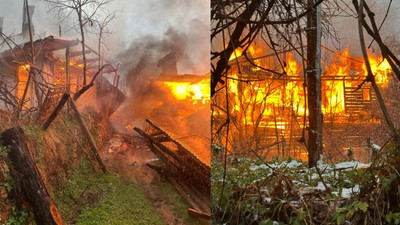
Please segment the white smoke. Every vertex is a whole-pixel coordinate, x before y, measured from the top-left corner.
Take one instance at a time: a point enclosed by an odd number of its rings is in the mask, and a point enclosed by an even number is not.
[[[110,58],[117,55],[126,50],[137,41],[141,41],[145,37],[161,38],[171,29],[184,36],[188,44],[183,54],[187,56],[183,58],[178,63],[178,73],[204,74],[209,72],[209,30],[210,10],[209,1],[199,0],[182,1],[174,0],[113,0],[108,8],[111,11],[117,11],[117,16],[109,27],[113,34],[107,36],[105,40]],[[33,15],[33,21],[37,38],[50,35],[58,36],[59,32],[59,25],[61,25],[63,37],[74,38],[80,37],[76,32],[70,29],[71,25],[71,21],[65,21],[61,23],[54,17],[56,12],[49,11],[49,4],[41,0],[29,0],[29,5],[35,5],[35,11]],[[8,35],[21,33],[22,25],[23,1],[0,0],[0,17],[4,17],[4,21],[3,32]],[[96,41],[96,36],[91,36],[89,40]]]

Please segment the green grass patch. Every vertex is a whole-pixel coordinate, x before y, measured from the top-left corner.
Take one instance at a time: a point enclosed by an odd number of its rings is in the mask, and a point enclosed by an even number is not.
[[[128,224],[149,225],[165,224],[152,205],[146,198],[142,187],[137,184],[124,182],[118,179],[117,175],[111,174],[95,174],[89,171],[77,171],[69,180],[66,186],[61,190],[55,194],[55,198],[58,205],[61,209],[63,217],[67,224],[83,224],[87,225],[94,224],[98,224],[123,225]]]

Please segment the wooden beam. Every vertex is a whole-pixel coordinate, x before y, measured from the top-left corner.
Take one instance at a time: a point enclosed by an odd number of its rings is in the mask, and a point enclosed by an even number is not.
[[[65,104],[70,98],[70,94],[65,92],[60,101],[53,112],[44,124],[43,126],[43,130],[47,130],[47,129],[56,118],[61,111]]]
[[[101,158],[98,152],[98,149],[94,140],[87,126],[78,109],[75,102],[72,98],[68,98],[70,99],[70,105],[72,109],[75,113],[77,119],[81,128],[88,140],[90,146],[94,155],[95,155],[96,159],[98,162],[100,166],[103,173],[107,173],[108,171]]]

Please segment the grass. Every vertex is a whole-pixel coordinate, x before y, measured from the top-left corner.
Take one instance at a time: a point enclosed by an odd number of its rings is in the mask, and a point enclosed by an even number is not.
[[[190,216],[187,211],[188,207],[183,198],[179,195],[171,184],[165,181],[158,181],[154,183],[156,184],[155,185],[160,191],[165,201],[169,204],[176,215],[184,220],[185,224],[190,225],[209,224],[209,221],[204,221],[206,220],[201,221]]]
[[[121,225],[132,224],[154,225],[165,224],[152,205],[146,198],[142,187],[137,184],[122,182],[115,174],[96,174],[87,170],[76,171],[64,188],[55,194],[55,199],[62,212],[64,219],[67,224],[98,224]]]

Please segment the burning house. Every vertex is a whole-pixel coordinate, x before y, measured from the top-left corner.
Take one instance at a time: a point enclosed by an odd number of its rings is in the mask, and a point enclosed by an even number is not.
[[[82,70],[83,66],[82,53],[79,40],[71,40],[56,38],[52,35],[45,38],[36,40],[32,43],[28,42],[21,45],[17,45],[12,49],[6,50],[0,53],[1,82],[6,85],[14,93],[18,100],[24,99],[24,106],[28,108],[37,107],[40,109],[46,100],[54,91],[59,90],[68,91],[73,94],[83,87],[83,79]],[[110,90],[111,87],[115,87],[119,104],[124,99],[123,95],[120,91],[116,89],[117,84],[117,71],[111,64],[107,64],[102,71],[102,75],[95,81],[101,85],[97,85],[99,89]],[[87,69],[88,83],[100,68],[98,64],[99,60],[97,53],[91,49],[85,52],[87,56]],[[114,81],[113,84],[103,75],[110,74]],[[98,91],[96,96],[100,98],[102,94],[107,94],[107,91]],[[35,55],[35,59],[33,64],[30,56],[33,51]],[[32,73],[34,77],[31,82],[29,80],[29,74]],[[112,112],[117,108],[114,105]],[[31,85],[26,85],[28,81]]]
[[[214,104],[225,107],[225,111],[215,107],[213,110],[214,124],[213,128],[216,134],[218,129],[226,120],[227,110],[230,120],[235,125],[230,128],[230,135],[227,139],[231,150],[237,154],[248,154],[255,151],[270,158],[274,156],[285,157],[293,157],[307,161],[307,152],[304,141],[308,124],[306,90],[301,60],[296,58],[292,52],[283,52],[279,55],[284,62],[282,66],[272,55],[260,55],[261,50],[252,46],[248,51],[252,54],[243,55],[237,49],[230,59],[231,70],[226,80],[229,98],[216,96]],[[323,144],[324,152],[329,159],[337,160],[345,158],[349,149],[355,149],[355,157],[362,161],[368,161],[368,148],[367,139],[386,140],[388,135],[377,131],[384,129],[385,125],[374,92],[369,83],[364,82],[367,72],[362,58],[350,56],[347,50],[341,53],[324,48],[325,59],[323,63],[322,80],[322,107],[324,126],[324,140]],[[396,79],[392,79],[391,69],[387,62],[371,54],[370,59],[376,81],[384,95],[399,95],[399,91],[395,87]],[[392,109],[397,109],[399,102],[392,100],[387,105]],[[214,139],[214,145],[219,145],[227,140]]]
[[[29,29],[28,17],[24,7],[22,27],[22,33],[8,37],[4,35],[1,43],[2,49],[0,53],[0,81],[4,90],[14,97],[3,97],[3,106],[13,112],[24,110],[28,112],[37,111],[42,119],[47,116],[45,111],[52,111],[48,108],[54,108],[63,93],[68,92],[74,94],[85,85],[89,84],[99,70],[100,72],[99,77],[95,80],[96,84],[96,91],[92,99],[97,97],[97,101],[92,104],[108,111],[109,116],[120,105],[125,98],[124,94],[117,88],[119,79],[117,68],[103,58],[93,49],[86,45],[86,49],[84,53],[82,52],[81,41],[77,39],[58,38],[53,36],[48,36],[44,38],[40,38],[30,41],[30,37],[35,37],[33,24]],[[83,70],[84,68],[83,53],[86,57],[86,70],[87,82],[84,84]],[[29,17],[31,21],[34,10],[34,6],[29,6]],[[105,96],[114,100],[106,101],[100,101]],[[86,100],[85,105],[89,104]]]

